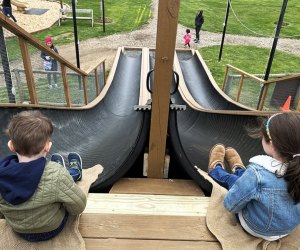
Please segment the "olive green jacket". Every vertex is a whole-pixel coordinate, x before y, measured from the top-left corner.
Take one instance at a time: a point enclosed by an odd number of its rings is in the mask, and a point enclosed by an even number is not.
[[[80,188],[76,184],[66,169],[57,163],[53,162],[47,162],[39,184],[35,192],[30,199],[25,202],[18,205],[13,205],[7,202],[0,196],[0,215],[3,214],[7,222],[15,232],[24,233],[37,233],[48,232],[58,228],[62,221],[66,210],[67,210],[69,214],[76,215],[82,213],[86,205],[87,200],[86,196]]]

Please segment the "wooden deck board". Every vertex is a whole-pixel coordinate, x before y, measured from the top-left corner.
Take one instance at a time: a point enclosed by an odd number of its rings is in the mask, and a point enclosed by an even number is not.
[[[95,239],[85,238],[84,241],[85,241],[86,249],[91,250],[103,250],[101,249],[110,250],[141,250],[139,249],[148,250],[156,250],[160,249],[167,250],[218,250],[222,249],[218,242],[194,241],[183,241],[151,240],[141,240],[119,239]]]
[[[127,194],[89,194],[86,208],[82,214],[97,214],[101,213],[122,214],[132,214],[137,215],[141,214],[150,215],[159,215],[192,216],[205,216],[206,214],[209,199],[208,197],[188,196],[153,195]]]
[[[206,215],[210,197],[204,197],[192,181],[181,180],[131,179],[123,179],[114,186],[110,193],[89,194],[88,199],[87,206],[80,219],[79,230],[85,241],[87,250],[100,249],[120,249],[124,250],[141,249],[149,250],[156,249],[172,250],[221,249],[221,247],[217,240],[208,229],[206,225]]]
[[[190,241],[188,240],[198,241],[202,240],[207,241],[216,241],[215,237],[211,234],[206,225],[205,221],[205,217],[166,216],[129,215],[117,215],[113,214],[99,215],[89,215],[83,214],[80,219],[79,230],[84,238],[116,238],[139,239],[150,239],[173,240],[183,240]]]
[[[172,195],[176,195],[197,196],[204,196],[203,192],[200,188],[195,182],[191,180],[169,179],[163,179],[141,178],[122,178],[111,188],[110,193],[136,194],[151,194]]]

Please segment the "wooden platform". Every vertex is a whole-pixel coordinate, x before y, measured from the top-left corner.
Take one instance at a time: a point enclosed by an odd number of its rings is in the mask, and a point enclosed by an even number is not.
[[[86,249],[104,249],[108,250],[113,249],[143,249],[147,250],[154,249],[185,249],[222,249],[214,236],[210,233],[206,226],[205,219],[209,198],[203,196],[201,191],[191,180],[174,180],[152,179],[122,179],[112,188],[110,193],[106,194],[89,194],[87,206],[81,217],[79,229],[86,243]]]

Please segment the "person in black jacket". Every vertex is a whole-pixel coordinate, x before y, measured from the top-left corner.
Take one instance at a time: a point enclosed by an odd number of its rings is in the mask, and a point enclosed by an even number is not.
[[[204,22],[203,10],[199,10],[195,18],[195,25],[196,39],[194,39],[195,43],[199,43],[199,35],[202,25]]]
[[[49,56],[49,55],[42,51],[41,54],[41,58],[45,61],[43,62],[44,70],[47,71],[56,71],[58,70],[58,66],[57,61],[53,58]],[[49,73],[47,74],[48,84],[48,88],[51,89],[54,87],[58,87],[57,82],[57,77],[56,73]],[[58,52],[57,48],[53,45],[53,39],[50,37],[46,37],[45,41],[47,46],[55,52],[58,53]],[[53,83],[52,85],[51,79],[51,75],[53,75]]]
[[[11,0],[3,0],[2,4],[3,8],[3,11],[4,15],[10,18],[11,17],[15,23],[16,22],[17,22],[16,18],[13,16],[12,11]]]

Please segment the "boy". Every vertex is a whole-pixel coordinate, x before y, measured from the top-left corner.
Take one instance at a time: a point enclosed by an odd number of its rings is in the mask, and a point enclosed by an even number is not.
[[[76,153],[70,153],[68,157],[73,178],[71,176],[64,165],[64,161],[61,155],[55,154],[51,157],[51,161],[47,162],[45,157],[52,145],[51,138],[53,131],[53,126],[50,120],[38,111],[24,111],[13,116],[8,125],[7,132],[9,139],[8,148],[17,155],[9,155],[0,161],[0,214],[3,214],[8,224],[12,227],[13,231],[17,233],[23,238],[29,241],[41,241],[48,240],[56,236],[63,230],[68,218],[68,214],[76,215],[82,213],[86,205],[86,196],[75,183],[74,180],[81,180],[82,164],[80,156]]]

